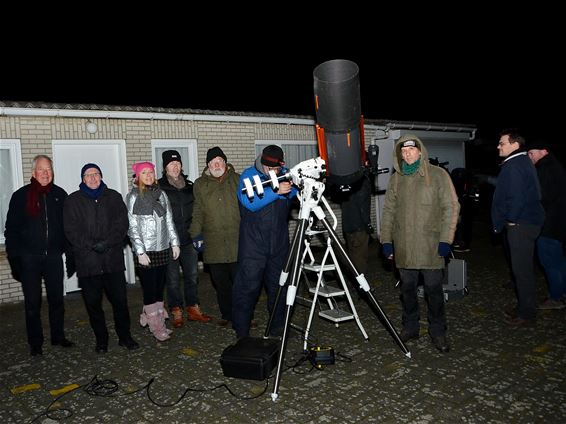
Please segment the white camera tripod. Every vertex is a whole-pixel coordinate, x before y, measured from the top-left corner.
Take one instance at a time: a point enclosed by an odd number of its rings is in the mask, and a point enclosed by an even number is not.
[[[246,192],[249,197],[253,197],[255,189],[259,194],[263,193],[263,186],[271,183],[274,188],[278,186],[278,181],[283,179],[290,180],[300,189],[299,198],[301,204],[298,223],[291,244],[286,263],[280,278],[280,287],[273,310],[276,310],[282,288],[287,284],[287,289],[285,318],[279,354],[274,388],[271,396],[273,401],[277,400],[283,362],[287,341],[289,324],[300,280],[301,266],[305,256],[304,250],[309,246],[305,241],[306,232],[312,221],[310,214],[314,214],[323,225],[328,234],[329,239],[341,254],[346,264],[356,277],[361,289],[365,292],[378,314],[385,327],[406,356],[410,358],[411,354],[395,330],[392,324],[375,298],[364,275],[359,273],[345,251],[335,231],[326,219],[326,215],[319,203],[322,199],[324,205],[328,205],[322,194],[325,189],[325,184],[321,181],[325,173],[325,161],[319,157],[299,163],[283,176],[277,177],[274,173],[270,172],[270,180],[262,181],[255,179],[253,186],[249,180],[244,182]],[[331,250],[332,258],[338,271],[339,265],[333,250]],[[265,334],[269,334],[272,317],[270,318]],[[368,339],[358,318],[358,324],[366,339]],[[313,302],[309,324],[311,320],[315,303]],[[325,257],[330,253],[328,249]],[[290,273],[291,279],[287,281]],[[350,297],[349,302],[353,305]]]

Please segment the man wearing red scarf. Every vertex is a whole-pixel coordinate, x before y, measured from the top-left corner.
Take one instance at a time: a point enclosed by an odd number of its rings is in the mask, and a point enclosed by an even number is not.
[[[42,355],[43,335],[41,320],[42,280],[44,281],[49,309],[49,317],[51,337],[51,344],[70,348],[75,344],[66,339],[64,332],[63,263],[62,258],[65,248],[65,238],[63,230],[63,204],[68,194],[64,190],[53,183],[52,161],[48,156],[38,155],[33,159],[31,182],[18,190],[12,195],[7,216],[5,232],[6,250],[14,277],[21,282],[24,297],[27,335],[31,356]]]

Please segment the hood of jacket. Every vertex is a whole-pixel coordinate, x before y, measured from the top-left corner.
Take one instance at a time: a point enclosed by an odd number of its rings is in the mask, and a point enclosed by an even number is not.
[[[429,178],[429,167],[431,166],[429,162],[429,155],[427,149],[423,143],[416,135],[412,134],[406,134],[399,138],[395,144],[393,152],[393,164],[395,171],[404,176],[402,169],[402,161],[401,148],[403,143],[407,141],[414,141],[416,145],[419,149],[421,153],[419,170],[417,172],[424,177],[428,184]]]

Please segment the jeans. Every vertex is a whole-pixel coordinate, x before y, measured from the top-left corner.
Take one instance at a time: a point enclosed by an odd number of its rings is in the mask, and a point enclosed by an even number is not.
[[[564,249],[562,243],[558,240],[542,236],[540,236],[536,243],[539,260],[544,269],[549,289],[549,297],[555,300],[559,300],[566,295],[566,257],[564,253]]]
[[[191,306],[199,304],[198,293],[198,253],[191,244],[180,246],[180,254],[178,259],[170,262],[167,266],[167,273],[166,282],[168,306],[170,308],[179,307],[183,308],[183,299],[185,306]],[[183,273],[183,295],[181,292],[181,275],[179,266],[181,266]]]
[[[417,288],[419,280],[419,274],[422,274],[424,282],[424,290],[428,308],[429,333],[431,337],[437,337],[445,335],[446,331],[446,321],[444,297],[442,285],[444,273],[444,269],[424,269],[420,270],[412,269],[399,269],[401,280],[401,287],[403,311],[402,321],[404,330],[412,334],[419,332],[419,321],[420,317],[418,296],[417,295]]]
[[[41,347],[44,342],[41,319],[42,289],[42,278],[44,279],[49,309],[49,318],[51,337],[51,342],[58,342],[64,339],[64,294],[63,280],[64,276],[62,256],[58,255],[22,255],[21,260],[22,269],[21,275],[25,309],[27,336],[29,345],[35,347]]]

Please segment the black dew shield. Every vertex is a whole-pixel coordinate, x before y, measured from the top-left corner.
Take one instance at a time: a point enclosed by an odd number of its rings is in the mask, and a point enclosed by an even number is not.
[[[314,82],[314,92],[317,124],[316,128],[319,151],[327,166],[327,176],[329,181],[340,184],[350,184],[361,177],[365,160],[365,152],[363,126],[363,118],[361,114],[360,86],[359,81],[359,69],[356,63],[346,60],[330,60],[319,65],[313,70]]]

